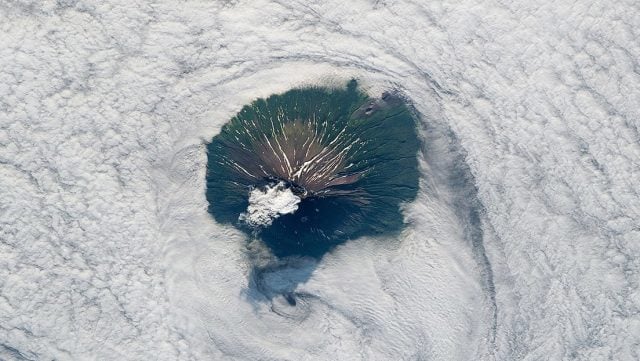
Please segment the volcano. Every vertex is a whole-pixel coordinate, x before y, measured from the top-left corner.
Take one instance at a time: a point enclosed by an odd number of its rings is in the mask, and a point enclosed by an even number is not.
[[[303,255],[320,256],[334,246],[352,238],[399,231],[404,223],[399,205],[414,199],[417,193],[419,175],[417,161],[419,146],[414,116],[406,102],[397,95],[385,93],[379,98],[372,98],[359,89],[356,80],[351,80],[344,89],[316,87],[296,89],[256,101],[246,106],[224,126],[208,145],[207,196],[209,211],[217,221],[232,224],[247,233],[261,238],[276,256]]]

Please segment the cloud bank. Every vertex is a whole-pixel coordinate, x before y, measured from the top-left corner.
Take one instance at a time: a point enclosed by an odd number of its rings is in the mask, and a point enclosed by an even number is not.
[[[294,213],[297,209],[301,199],[293,193],[291,189],[286,187],[283,181],[272,185],[267,185],[265,189],[257,188],[250,191],[248,200],[249,204],[246,212],[241,214],[239,220],[246,223],[251,226],[255,227],[268,226],[272,224],[273,220],[282,215]]]
[[[640,357],[640,277],[640,197],[636,180],[640,170],[639,8],[634,2],[479,1],[420,2],[404,1],[201,1],[144,3],[125,1],[27,1],[0,1],[0,282],[0,359],[17,360],[182,360],[227,359],[316,360],[351,359],[512,360],[516,359],[635,360]],[[205,144],[231,116],[249,101],[304,84],[340,82],[355,75],[373,95],[392,88],[411,100],[420,116],[422,189],[416,201],[404,206],[407,228],[397,239],[355,239],[318,261],[274,262],[257,243],[211,220],[204,197]],[[296,289],[296,307],[277,292]]]

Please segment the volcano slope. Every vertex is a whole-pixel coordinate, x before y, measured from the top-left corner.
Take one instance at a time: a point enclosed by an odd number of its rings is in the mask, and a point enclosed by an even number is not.
[[[296,89],[255,101],[241,110],[208,145],[207,196],[209,211],[217,221],[233,225],[251,235],[259,236],[276,256],[301,255],[319,257],[336,245],[352,238],[398,232],[403,226],[403,217],[400,209],[401,203],[413,200],[417,194],[419,174],[416,156],[419,148],[414,116],[405,101],[399,96],[387,93],[376,99],[370,97],[359,89],[356,81],[352,80],[342,89],[314,87]]]

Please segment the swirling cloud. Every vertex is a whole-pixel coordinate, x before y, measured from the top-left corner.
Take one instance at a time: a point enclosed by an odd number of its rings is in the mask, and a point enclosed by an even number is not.
[[[368,359],[501,360],[525,359],[638,360],[640,197],[638,192],[640,95],[638,9],[634,2],[510,2],[468,0],[444,2],[380,1],[201,1],[144,3],[125,1],[27,1],[0,2],[0,280],[0,359],[35,360]],[[305,259],[280,264],[268,257],[258,243],[245,244],[245,235],[211,220],[205,197],[206,144],[241,107],[254,99],[303,85],[339,83],[356,76],[372,95],[392,89],[411,99],[420,117],[420,136],[425,146],[420,153],[421,189],[415,201],[403,207],[407,230],[386,242],[356,239],[317,262]],[[295,288],[295,307],[286,296],[274,296]]]

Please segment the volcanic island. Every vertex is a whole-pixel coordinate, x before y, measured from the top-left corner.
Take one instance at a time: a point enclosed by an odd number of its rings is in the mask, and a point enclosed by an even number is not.
[[[296,255],[318,257],[345,241],[363,236],[379,236],[400,231],[404,223],[400,206],[415,199],[418,190],[419,174],[417,157],[420,145],[416,129],[416,117],[403,97],[388,92],[375,99],[360,90],[356,81],[352,79],[345,88],[311,87],[295,89],[263,99],[258,99],[242,108],[207,145],[206,195],[210,212],[216,221],[233,225],[253,237],[259,237],[277,257]]]

